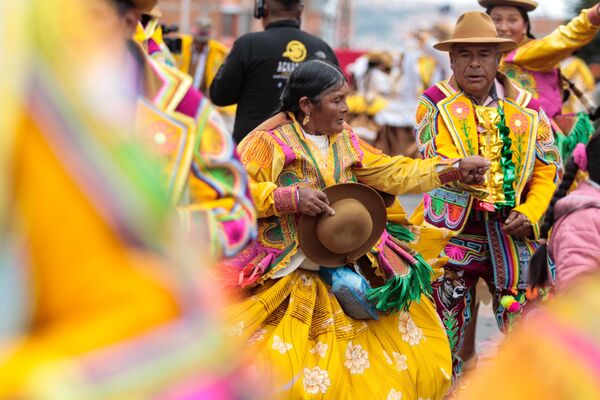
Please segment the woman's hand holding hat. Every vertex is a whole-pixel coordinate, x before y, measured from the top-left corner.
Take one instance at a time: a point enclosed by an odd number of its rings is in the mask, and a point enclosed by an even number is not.
[[[463,175],[461,182],[467,184],[483,184],[485,181],[485,172],[489,169],[490,165],[490,161],[480,156],[470,156],[464,158],[460,160],[458,165],[459,169]]]
[[[300,213],[312,216],[316,216],[325,213],[331,216],[335,216],[335,210],[331,208],[326,194],[321,191],[307,188],[298,188],[298,208]]]

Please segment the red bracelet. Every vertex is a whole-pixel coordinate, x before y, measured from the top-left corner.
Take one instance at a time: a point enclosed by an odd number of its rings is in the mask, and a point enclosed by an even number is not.
[[[460,180],[466,175],[461,171],[459,167],[452,166],[455,164],[459,164],[461,159],[447,159],[443,161],[445,165],[446,164],[445,168],[438,172],[438,176],[442,184],[444,184]]]
[[[438,176],[442,184],[444,184],[460,180],[464,177],[463,173],[457,168],[451,167],[439,173]]]
[[[277,188],[274,192],[274,201],[276,210],[280,213],[294,213],[298,211],[298,203],[299,197],[297,187],[293,186],[287,187]]]

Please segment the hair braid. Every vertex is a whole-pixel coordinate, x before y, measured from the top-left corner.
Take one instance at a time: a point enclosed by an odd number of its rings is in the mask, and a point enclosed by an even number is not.
[[[578,169],[573,157],[571,157],[566,165],[563,179],[554,194],[547,209],[543,219],[543,223],[540,229],[540,239],[548,239],[548,234],[554,222],[554,208],[557,202],[568,194],[569,190],[575,179]],[[540,287],[545,286],[548,280],[548,266],[547,259],[548,255],[547,248],[547,243],[543,242],[530,260],[528,282],[533,287]]]

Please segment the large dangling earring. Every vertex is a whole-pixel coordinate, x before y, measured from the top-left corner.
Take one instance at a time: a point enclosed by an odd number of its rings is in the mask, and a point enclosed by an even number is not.
[[[302,125],[306,126],[309,123],[310,119],[310,115],[308,114],[306,114],[302,122]]]

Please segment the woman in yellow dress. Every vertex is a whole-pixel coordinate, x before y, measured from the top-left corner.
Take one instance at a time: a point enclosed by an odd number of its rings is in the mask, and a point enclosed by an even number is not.
[[[438,399],[444,396],[451,383],[451,363],[448,341],[429,297],[431,271],[418,255],[408,249],[393,230],[386,230],[377,243],[366,255],[366,265],[361,265],[362,271],[371,271],[383,281],[369,290],[353,287],[347,288],[366,303],[371,299],[379,312],[370,319],[354,319],[343,308],[345,299],[338,298],[329,279],[334,271],[353,279],[362,279],[354,267],[323,268],[307,258],[298,243],[298,220],[301,215],[334,214],[324,189],[340,183],[359,182],[391,194],[424,192],[450,181],[480,182],[488,161],[476,156],[458,160],[416,160],[401,156],[389,157],[360,140],[343,120],[348,110],[346,99],[349,89],[343,74],[328,63],[316,60],[303,63],[293,72],[283,94],[281,112],[259,126],[240,143],[238,151],[250,177],[252,195],[259,215],[259,241],[226,265],[237,283],[241,284],[244,300],[230,307],[227,316],[231,335],[247,341],[250,367],[261,380],[254,386],[266,388],[265,398],[398,399]]]

